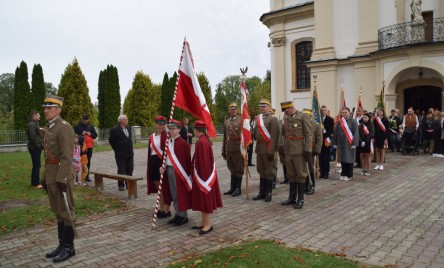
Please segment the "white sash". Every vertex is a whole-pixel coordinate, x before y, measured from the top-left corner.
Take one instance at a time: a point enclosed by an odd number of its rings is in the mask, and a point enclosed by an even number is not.
[[[188,191],[191,191],[192,187],[192,183],[190,175],[188,175],[180,163],[180,162],[175,154],[174,150],[174,146],[170,142],[168,145],[168,152],[167,150],[168,157],[172,164],[175,171],[179,176],[180,180],[181,179]]]
[[[154,141],[155,135],[155,133],[153,133],[150,137],[150,144],[151,144],[153,149],[159,158],[162,159],[163,154],[163,150],[162,150],[159,145],[159,147],[157,147]],[[160,139],[161,141],[161,136]]]
[[[340,120],[340,124],[347,139],[351,146],[353,143],[353,135],[344,117],[343,116]]]
[[[268,144],[270,142],[270,138],[271,136],[269,132],[264,125],[263,117],[262,114],[258,116],[258,122],[259,130],[261,135]]]
[[[383,131],[385,134],[386,130],[386,129],[384,125],[379,117],[376,117],[375,119],[379,126]]]
[[[205,181],[202,180],[198,174],[196,169],[194,166],[194,177],[197,184],[201,191],[207,194],[212,190],[212,187],[216,180],[216,166],[214,161],[213,164],[213,170],[209,178]]]
[[[365,124],[363,124],[363,130],[366,135],[369,135],[369,131]]]

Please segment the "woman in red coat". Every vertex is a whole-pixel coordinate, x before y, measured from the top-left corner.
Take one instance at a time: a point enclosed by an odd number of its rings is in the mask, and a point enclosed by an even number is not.
[[[165,143],[167,137],[166,126],[166,118],[162,116],[157,116],[155,120],[157,128],[156,132],[150,135],[148,146],[147,173],[146,171],[147,181],[147,194],[156,193],[158,192],[159,183],[160,179],[160,168],[162,165],[164,155]],[[171,217],[170,206],[172,200],[170,194],[168,179],[164,179],[162,183],[162,191],[160,197],[160,207],[157,214],[158,219],[159,218]]]
[[[192,173],[193,182],[192,189],[192,210],[202,212],[202,218],[200,223],[191,229],[200,229],[199,235],[202,235],[210,232],[213,230],[213,226],[211,225],[210,216],[215,209],[222,207],[222,202],[219,185],[218,183],[216,169],[212,147],[212,144],[207,134],[206,123],[203,121],[199,120],[194,123],[194,133],[198,140],[195,145],[195,152],[192,161],[193,168]]]

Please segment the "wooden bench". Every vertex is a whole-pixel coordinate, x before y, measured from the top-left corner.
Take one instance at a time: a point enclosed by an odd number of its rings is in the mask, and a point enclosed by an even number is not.
[[[99,192],[99,188],[102,192],[104,188],[103,179],[104,178],[106,178],[116,180],[122,180],[127,182],[128,190],[128,198],[131,199],[131,197],[137,198],[137,181],[143,179],[142,177],[132,176],[117,174],[111,174],[102,172],[90,171],[91,174],[94,174],[95,189]]]

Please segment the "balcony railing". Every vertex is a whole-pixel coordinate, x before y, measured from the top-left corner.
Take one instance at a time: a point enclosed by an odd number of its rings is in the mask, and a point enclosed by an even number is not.
[[[426,21],[415,21],[398,24],[385,27],[378,30],[378,34],[379,50],[406,46],[411,45],[440,42],[444,42],[444,17]]]

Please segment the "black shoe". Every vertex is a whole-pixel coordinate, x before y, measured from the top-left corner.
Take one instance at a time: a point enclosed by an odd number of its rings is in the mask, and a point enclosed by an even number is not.
[[[328,179],[329,177],[330,176],[326,175],[320,178],[324,179]]]
[[[194,226],[190,229],[199,230],[203,228],[203,226]]]
[[[262,192],[258,192],[260,193],[255,197],[253,197],[253,200],[260,200],[265,198],[266,197],[266,193]]]
[[[175,215],[172,219],[167,222],[169,224],[174,224],[179,218],[179,216]]]
[[[212,231],[213,231],[213,226],[211,226],[208,230],[204,231],[202,228],[199,232],[199,235],[203,235],[208,233]]]
[[[87,182],[91,182],[92,180],[88,177],[84,180]]]
[[[159,210],[157,213],[157,218],[165,218],[165,215],[164,217],[165,213],[163,211]]]
[[[256,166],[254,164],[250,163],[248,163],[248,166]]]
[[[309,186],[308,187],[305,191],[305,194],[310,195],[314,194],[315,192],[314,186],[313,188],[311,185]]]
[[[56,263],[62,262],[76,255],[75,250],[73,245],[64,245],[62,248],[62,249],[56,257],[54,257],[53,262]]]
[[[170,211],[169,210],[166,214],[164,211],[164,218],[171,217],[172,215]]]
[[[233,198],[234,197],[241,195],[241,192],[240,188],[236,188],[232,194]]]
[[[57,256],[61,251],[63,247],[63,245],[59,244],[56,249],[55,249],[51,252],[46,254],[45,257],[48,258],[53,258]]]
[[[180,226],[189,222],[188,218],[183,217],[179,216],[178,215],[179,219],[175,222],[174,221],[173,225],[178,226]]]
[[[297,200],[295,207],[295,209],[301,209],[303,207],[304,201],[305,200]]]
[[[281,205],[286,206],[284,205],[289,205],[296,204],[296,201],[293,199],[288,199],[286,200],[282,202],[281,201]]]

